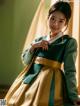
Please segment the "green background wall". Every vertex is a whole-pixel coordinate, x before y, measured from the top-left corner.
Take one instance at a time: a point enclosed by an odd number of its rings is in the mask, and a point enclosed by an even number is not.
[[[1,4],[0,2],[0,85],[10,85],[14,80],[18,74],[23,69],[23,65],[21,61],[21,54],[25,40],[26,36],[27,33],[33,17],[34,15],[40,0],[2,0],[5,1]]]

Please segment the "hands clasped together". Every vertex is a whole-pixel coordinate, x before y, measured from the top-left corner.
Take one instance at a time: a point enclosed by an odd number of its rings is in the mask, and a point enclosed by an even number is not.
[[[49,42],[47,40],[44,40],[40,41],[41,42],[31,44],[32,47],[31,47],[30,51],[33,52],[34,50],[34,49],[38,48],[42,48],[44,50],[48,50],[48,48]]]

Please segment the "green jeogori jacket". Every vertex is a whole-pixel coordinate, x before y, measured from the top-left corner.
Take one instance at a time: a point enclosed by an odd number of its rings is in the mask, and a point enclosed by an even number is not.
[[[63,72],[63,76],[64,76],[63,80],[65,80],[66,91],[68,96],[71,101],[73,101],[77,99],[78,97],[76,82],[76,69],[75,65],[77,53],[77,44],[76,40],[68,35],[65,35],[61,37],[52,43],[48,45],[48,51],[45,51],[44,49],[44,51],[40,48],[33,51],[35,52],[31,53],[30,53],[29,49],[28,49],[24,51],[23,51],[22,55],[22,59],[23,63],[28,64],[30,64],[31,61],[34,56],[38,57],[37,56],[46,58],[48,59],[57,61],[61,63],[61,64],[64,63]],[[25,77],[23,81],[25,82],[23,83],[30,83],[33,79],[33,78],[37,76],[40,71],[40,70],[42,66],[37,66],[36,64],[36,66],[38,69],[37,73],[36,70],[33,77],[32,75],[32,79],[30,78],[31,79],[27,78],[26,80],[26,76],[28,75],[25,75]],[[33,41],[36,43],[41,41],[42,40],[46,40],[46,36],[42,37],[41,37]]]

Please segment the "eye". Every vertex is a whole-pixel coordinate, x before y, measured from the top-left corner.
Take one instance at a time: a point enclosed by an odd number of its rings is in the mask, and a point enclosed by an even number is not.
[[[62,19],[61,21],[58,22],[63,23]]]
[[[55,20],[53,16],[52,20]]]
[[[64,23],[65,21],[66,20],[62,19],[58,21],[61,23]]]
[[[56,19],[54,17],[50,17],[52,18],[50,19],[54,21]]]

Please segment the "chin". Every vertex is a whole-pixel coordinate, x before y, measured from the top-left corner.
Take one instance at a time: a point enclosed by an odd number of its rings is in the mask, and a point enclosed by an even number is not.
[[[54,34],[57,34],[61,31],[50,31]]]

